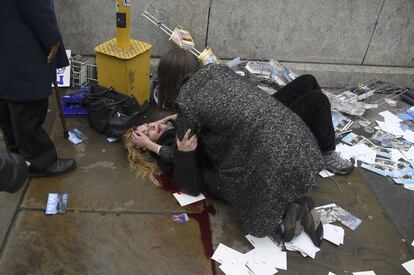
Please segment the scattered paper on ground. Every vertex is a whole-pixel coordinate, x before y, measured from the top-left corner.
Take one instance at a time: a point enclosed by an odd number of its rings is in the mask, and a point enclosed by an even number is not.
[[[272,266],[275,269],[279,268],[280,269],[287,270],[287,256],[286,252],[283,252],[281,247],[277,245],[268,237],[258,238],[251,235],[246,235],[246,237],[251,244],[255,247],[256,253],[256,260],[259,260],[261,262],[265,262]]]
[[[336,175],[332,173],[327,170],[321,170],[323,171],[319,172],[319,175],[323,178],[325,178],[330,177]]]
[[[247,261],[246,256],[243,254],[225,245],[220,243],[216,250],[211,258],[216,261],[222,264],[226,264],[226,263],[234,265],[245,265]]]
[[[177,193],[173,193],[173,195],[177,200],[181,206],[185,206],[191,204],[205,199],[205,196],[202,194],[197,195],[199,196],[193,196],[180,192],[175,192]]]
[[[234,265],[230,263],[225,263],[219,266],[219,268],[227,275],[253,275],[253,273],[244,265]]]
[[[409,274],[414,275],[414,259],[411,260],[402,264],[402,266],[406,269]]]
[[[344,243],[344,238],[345,232],[343,228],[342,227],[330,224],[324,224],[323,227],[324,231],[323,236],[323,238],[339,246],[339,245]]]
[[[377,274],[373,271],[363,271],[359,272],[353,272],[353,275],[375,275]]]
[[[260,259],[260,256],[257,255],[257,249],[253,249],[245,254],[247,258],[247,266],[254,274],[271,275],[276,274],[278,271],[269,263]]]
[[[314,259],[316,255],[316,253],[321,250],[320,249],[314,245],[312,241],[308,235],[303,231],[302,230],[301,234],[294,238],[289,242],[286,242],[285,245],[286,249],[290,251],[299,251],[302,255],[307,256],[308,256]]]

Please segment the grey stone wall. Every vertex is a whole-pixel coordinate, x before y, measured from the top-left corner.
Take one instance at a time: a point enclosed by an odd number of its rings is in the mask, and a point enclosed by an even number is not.
[[[168,37],[155,26],[140,15],[150,2],[168,14],[167,24],[172,27],[180,25],[191,32],[199,50],[203,50],[207,46],[211,47],[217,56],[223,59],[229,59],[239,56],[245,59],[267,59],[272,57],[285,62],[321,64],[349,65],[356,66],[414,67],[414,0],[237,0],[132,0],[132,38],[148,42],[153,45],[152,56],[159,57],[171,47]],[[67,46],[75,53],[86,55],[93,55],[95,46],[110,39],[115,36],[115,0],[54,0],[59,23]]]

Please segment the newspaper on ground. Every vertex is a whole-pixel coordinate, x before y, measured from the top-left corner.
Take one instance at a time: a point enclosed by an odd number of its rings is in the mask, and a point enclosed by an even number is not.
[[[358,218],[341,207],[337,205],[334,203],[330,204],[321,206],[315,208],[316,212],[320,215],[322,224],[329,224],[334,222],[337,221],[339,222],[350,229],[354,231],[361,223],[362,221]]]

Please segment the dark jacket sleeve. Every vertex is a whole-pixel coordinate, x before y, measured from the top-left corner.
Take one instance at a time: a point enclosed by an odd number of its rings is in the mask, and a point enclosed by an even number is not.
[[[178,150],[175,150],[175,163],[173,172],[172,176],[172,180],[176,187],[182,191],[190,195],[195,196],[199,195],[202,191],[202,179],[200,173],[199,168],[196,161],[196,155],[195,151],[189,152],[182,152]]]
[[[18,190],[24,183],[28,177],[28,168],[22,156],[15,154],[4,153],[0,153],[0,191],[14,192]]]
[[[202,180],[196,158],[196,152],[182,152],[178,150],[175,144],[175,130],[170,130],[164,134],[158,141],[161,146],[160,153],[158,160],[158,166],[164,174],[172,176],[172,181],[176,187],[187,194],[196,196],[202,192]]]
[[[22,15],[25,20],[29,25],[36,36],[42,44],[45,49],[49,49],[57,43],[62,41],[62,39],[57,23],[52,1],[50,0],[16,0],[16,2]]]

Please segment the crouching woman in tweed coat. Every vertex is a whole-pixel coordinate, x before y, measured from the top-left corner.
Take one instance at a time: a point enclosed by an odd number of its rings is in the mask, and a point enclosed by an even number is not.
[[[158,70],[159,80],[159,104],[164,108],[177,111],[176,127],[177,139],[182,140],[187,130],[191,128],[192,134],[196,135],[205,155],[212,163],[220,197],[224,198],[238,213],[246,231],[257,237],[271,236],[276,238],[282,234],[285,240],[289,240],[295,228],[295,222],[302,222],[306,231],[315,230],[317,220],[309,219],[312,203],[303,203],[302,207],[292,203],[302,198],[311,185],[315,184],[315,175],[325,167],[325,162],[313,133],[298,115],[279,101],[266,94],[226,66],[212,64],[201,67],[197,59],[188,52],[178,48],[171,51],[161,59]],[[174,162],[175,149],[171,146],[162,146],[157,150],[160,158]],[[320,244],[321,231],[319,232],[316,244]],[[307,206],[308,215],[303,213]],[[286,231],[290,232],[287,237]]]

